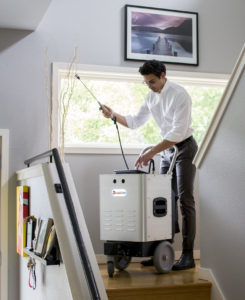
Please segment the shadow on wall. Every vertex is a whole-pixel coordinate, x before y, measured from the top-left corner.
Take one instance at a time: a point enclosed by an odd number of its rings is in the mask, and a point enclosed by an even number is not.
[[[28,30],[23,30],[5,29],[0,29],[0,53],[11,46],[16,43],[20,40],[24,38],[28,35],[34,31]]]

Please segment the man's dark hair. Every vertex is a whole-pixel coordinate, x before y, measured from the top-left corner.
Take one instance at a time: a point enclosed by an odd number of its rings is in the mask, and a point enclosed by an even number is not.
[[[157,60],[148,60],[150,61],[146,61],[139,69],[140,74],[143,75],[155,74],[159,79],[163,71],[166,75],[166,69],[165,65],[161,62]]]

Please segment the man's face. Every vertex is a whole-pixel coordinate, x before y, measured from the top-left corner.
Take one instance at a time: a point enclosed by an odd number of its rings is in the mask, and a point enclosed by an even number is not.
[[[144,81],[153,92],[160,93],[164,85],[166,80],[165,79],[165,73],[161,73],[161,74],[160,78],[153,74],[143,75]]]

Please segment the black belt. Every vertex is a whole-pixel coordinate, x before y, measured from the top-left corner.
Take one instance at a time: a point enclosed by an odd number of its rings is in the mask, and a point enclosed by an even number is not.
[[[187,142],[192,140],[193,138],[193,136],[191,136],[186,139],[180,142],[175,144],[177,147],[181,147],[182,146]]]

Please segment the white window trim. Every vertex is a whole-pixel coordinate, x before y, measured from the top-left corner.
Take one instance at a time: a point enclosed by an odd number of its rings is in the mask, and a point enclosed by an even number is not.
[[[132,68],[109,66],[95,65],[75,64],[72,69],[74,73],[78,73],[81,78],[88,79],[103,79],[142,82],[142,76],[138,73],[138,68]],[[167,70],[167,78],[179,84],[209,86],[225,86],[230,76],[225,74],[190,72]],[[52,104],[51,111],[52,141],[51,148],[58,147],[58,104],[58,93],[60,89],[60,78],[69,70],[70,64],[66,63],[57,63],[52,63]],[[115,144],[101,144],[97,145],[93,144],[89,144],[65,146],[65,153],[70,154],[121,154],[119,143],[117,147]],[[122,145],[125,154],[138,154],[142,149],[142,145]],[[116,135],[116,128],[115,133]]]

